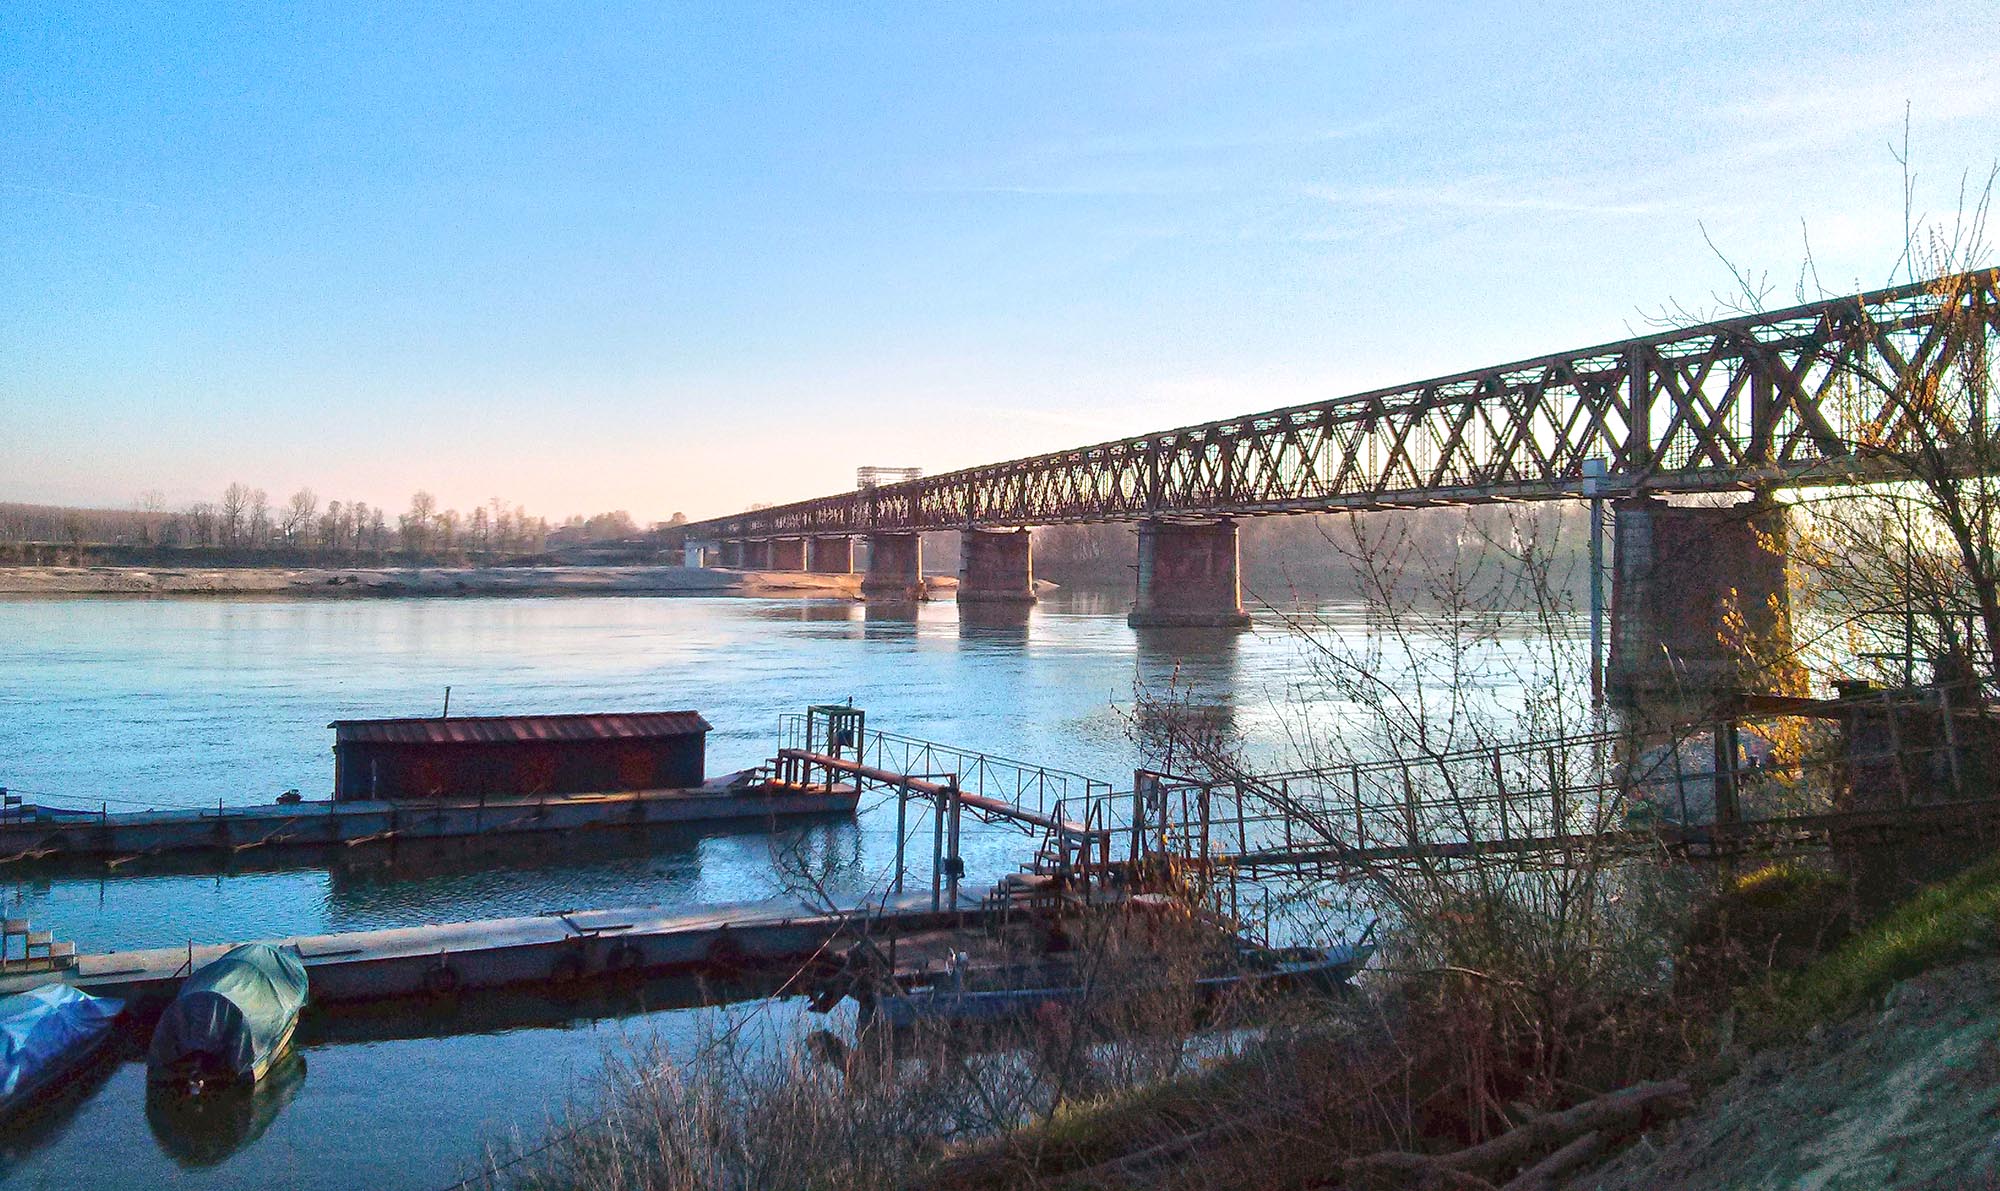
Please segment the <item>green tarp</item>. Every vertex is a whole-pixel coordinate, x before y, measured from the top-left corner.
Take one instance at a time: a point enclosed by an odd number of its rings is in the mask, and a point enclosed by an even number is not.
[[[239,946],[192,974],[162,1016],[152,1038],[148,1056],[149,1078],[155,1081],[248,1082],[261,1078],[288,1042],[308,994],[308,977],[297,947],[258,943]]]

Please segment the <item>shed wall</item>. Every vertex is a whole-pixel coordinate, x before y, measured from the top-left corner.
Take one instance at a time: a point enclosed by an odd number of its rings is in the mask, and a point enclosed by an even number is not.
[[[705,735],[691,734],[671,737],[576,741],[489,742],[425,744],[350,742],[336,745],[335,798],[341,800],[522,796],[697,787],[705,780]]]

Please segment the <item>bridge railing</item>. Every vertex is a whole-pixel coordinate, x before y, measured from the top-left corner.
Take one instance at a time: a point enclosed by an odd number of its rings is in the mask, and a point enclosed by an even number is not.
[[[2000,713],[1986,707],[1954,708],[1905,699],[1855,705],[1836,732],[1826,717],[1767,716],[1686,726],[1644,748],[1613,732],[1441,752],[1437,755],[1207,779],[1140,770],[1131,795],[1114,795],[1107,803],[1132,859],[1161,854],[1213,860],[1245,869],[1471,861],[1490,855],[1513,858],[1607,844],[1623,848],[1719,843],[1788,832],[1817,838],[1841,829],[1888,829],[1930,814],[2000,802]]]

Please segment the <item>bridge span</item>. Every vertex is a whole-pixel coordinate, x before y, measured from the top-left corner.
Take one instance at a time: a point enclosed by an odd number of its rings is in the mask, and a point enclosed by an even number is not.
[[[1782,591],[1783,567],[1756,560],[1757,546],[1783,534],[1781,509],[1729,517],[1664,504],[1661,496],[1845,484],[1894,475],[1897,454],[1994,424],[1992,370],[2000,335],[2000,270],[1988,270],[1661,332],[1419,382],[755,510],[689,525],[688,540],[716,545],[726,567],[851,571],[857,537],[869,545],[865,595],[905,599],[921,590],[921,532],[955,530],[964,533],[960,601],[1033,601],[1031,526],[1091,522],[1138,523],[1138,588],[1134,624],[1244,624],[1233,519],[1248,516],[1586,498],[1617,502],[1616,593],[1628,614],[1672,585],[1652,581],[1654,562],[1689,542],[1718,546],[1717,568],[1748,585],[1746,605]],[[1626,657],[1659,653],[1653,626],[1639,625]],[[1926,385],[1960,404],[1911,400]],[[1614,631],[1613,670],[1624,635]]]

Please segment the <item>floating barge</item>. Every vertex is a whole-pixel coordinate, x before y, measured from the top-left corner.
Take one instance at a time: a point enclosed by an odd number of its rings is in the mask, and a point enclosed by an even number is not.
[[[607,976],[639,977],[681,972],[737,973],[775,964],[804,964],[862,920],[873,937],[953,926],[978,908],[976,900],[957,911],[933,909],[929,894],[892,898],[863,907],[830,911],[787,900],[712,906],[680,911],[659,907],[561,912],[522,917],[287,938],[273,942],[297,947],[308,971],[315,1004],[446,997],[462,992],[524,986],[582,987]],[[224,955],[234,944],[186,946],[80,955],[62,980],[93,995],[121,997],[143,1010],[168,1003],[191,972]],[[49,976],[0,976],[0,994],[21,980],[47,982]]]
[[[272,804],[111,812],[31,805],[7,808],[0,818],[0,862],[93,860],[115,865],[169,852],[222,854],[581,830],[853,813],[859,790],[852,784],[785,782],[757,769],[704,780],[706,720],[690,711],[611,715],[568,715],[336,721],[335,794],[328,800],[283,799]]]

